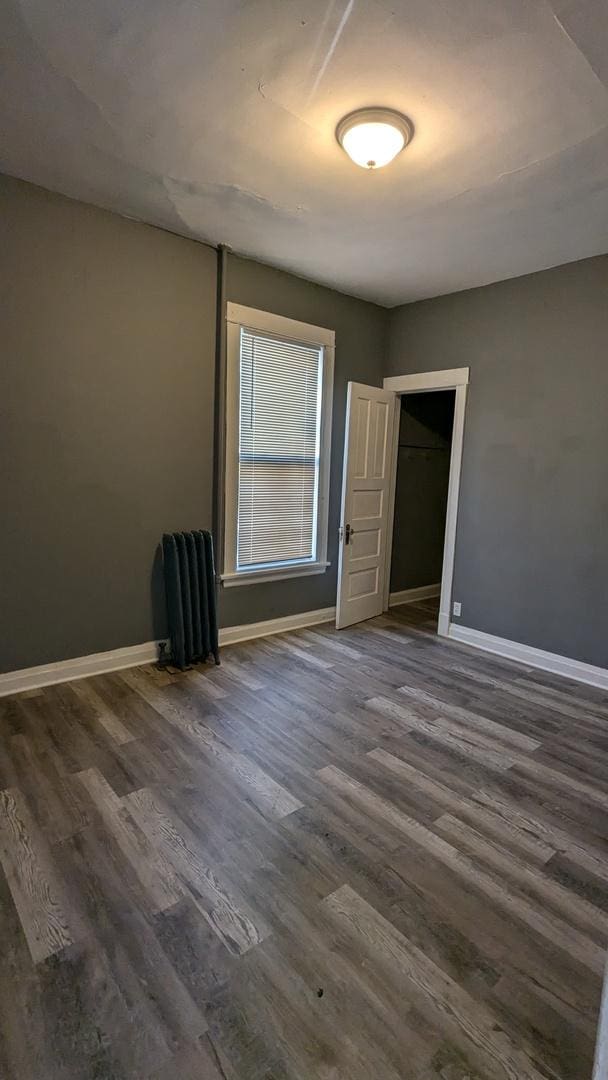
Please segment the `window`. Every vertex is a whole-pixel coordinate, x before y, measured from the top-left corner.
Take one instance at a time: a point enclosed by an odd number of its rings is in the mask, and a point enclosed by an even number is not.
[[[225,585],[323,572],[327,567],[327,521],[334,345],[334,332],[237,305],[227,304],[228,348],[226,455],[226,519],[223,581]]]

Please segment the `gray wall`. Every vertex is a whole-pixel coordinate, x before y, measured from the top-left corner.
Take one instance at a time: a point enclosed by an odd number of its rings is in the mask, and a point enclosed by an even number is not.
[[[158,592],[160,577],[154,559],[162,530],[211,525],[212,425],[215,329],[215,252],[210,248],[0,176],[0,316],[2,351],[0,374],[0,669],[5,671],[143,642],[164,631]]]
[[[608,257],[604,256],[513,280],[392,310],[388,374],[465,366],[471,367],[456,551],[454,599],[462,601],[461,624],[603,667],[608,666]]]
[[[372,304],[336,292],[295,276],[246,259],[233,256],[228,259],[227,284],[227,300],[335,330],[336,340],[329,515],[329,538],[328,555],[331,565],[325,574],[263,584],[222,589],[220,598],[222,623],[226,627],[334,605],[336,600],[338,539],[347,381],[351,380],[380,386],[386,358],[386,331],[389,312]]]
[[[4,671],[143,642],[165,633],[157,544],[162,531],[211,525],[216,259],[212,249],[7,178],[0,178],[1,362],[0,371],[0,669]],[[228,261],[228,299],[335,329],[337,342],[330,506],[330,571],[318,577],[222,590],[222,625],[255,621],[334,604],[346,385],[348,379],[379,385],[382,374],[471,365],[454,595],[463,605],[462,624],[604,666],[608,665],[608,256],[468,292],[387,311],[268,267],[233,256]]]
[[[166,634],[158,542],[163,531],[212,526],[216,254],[212,249],[0,175],[0,329],[2,345],[0,376],[0,569],[0,672],[144,642]],[[335,329],[337,342],[330,506],[330,571],[318,577],[220,591],[220,620],[223,625],[254,621],[334,604],[346,381],[350,378],[378,384],[385,361],[387,311],[251,261],[233,257],[228,260],[228,299]]]
[[[454,405],[454,391],[402,395],[401,406],[391,563],[390,591],[394,592],[439,583],[441,579]]]

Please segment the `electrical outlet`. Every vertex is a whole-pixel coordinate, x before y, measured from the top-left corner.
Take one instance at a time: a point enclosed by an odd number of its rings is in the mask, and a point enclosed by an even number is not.
[[[461,616],[461,603],[459,602],[454,602],[453,605],[453,614],[456,618]]]

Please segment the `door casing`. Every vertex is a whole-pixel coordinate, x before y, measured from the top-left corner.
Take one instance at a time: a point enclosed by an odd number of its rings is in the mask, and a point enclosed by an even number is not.
[[[465,412],[470,368],[459,368],[388,377],[383,382],[383,388],[395,392],[395,417],[393,427],[393,444],[391,468],[391,486],[389,498],[389,514],[387,535],[391,542],[386,544],[386,561],[384,575],[384,609],[389,609],[390,577],[398,452],[399,422],[402,395],[435,391],[455,390],[454,418],[451,449],[442,570],[438,635],[447,637],[450,625],[458,506],[464,437]]]

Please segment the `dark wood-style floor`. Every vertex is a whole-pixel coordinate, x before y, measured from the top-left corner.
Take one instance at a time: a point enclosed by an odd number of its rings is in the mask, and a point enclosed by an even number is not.
[[[420,604],[340,633],[326,626],[223,649],[221,664],[174,677],[147,667],[35,691],[0,702],[0,1074],[4,1080],[97,1080],[146,1077],[155,1080],[475,1080],[590,1078],[608,926],[608,695],[435,638],[432,607]]]

